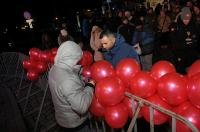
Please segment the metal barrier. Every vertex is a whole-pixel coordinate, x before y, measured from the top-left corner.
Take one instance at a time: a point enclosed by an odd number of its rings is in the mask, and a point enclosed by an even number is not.
[[[37,81],[29,81],[26,76],[24,69],[22,65],[23,59],[29,57],[20,53],[10,52],[8,53],[2,53],[0,56],[0,83],[6,87],[11,88],[12,93],[15,95],[18,104],[21,110],[22,115],[26,123],[28,131],[41,132],[57,132],[61,131],[60,127],[57,124],[54,115],[54,108],[52,103],[50,90],[48,88],[47,73],[43,73]],[[130,93],[126,92],[125,95],[132,99],[132,102],[137,101],[139,105],[136,109],[133,102],[132,104],[132,108],[135,113],[126,131],[125,128],[121,128],[121,132],[133,132],[131,131],[137,132],[137,118],[141,108],[144,104],[150,106],[150,132],[154,132],[154,119],[153,114],[154,108],[172,117],[172,129],[171,127],[172,132],[176,132],[176,120],[179,120],[185,124],[190,127],[193,132],[198,132],[198,129],[190,122],[183,117],[173,112],[161,107],[154,104],[146,100],[136,96]],[[113,132],[117,129],[110,128],[102,118],[93,117],[92,115],[89,116],[90,122],[90,126],[91,130],[98,132]]]

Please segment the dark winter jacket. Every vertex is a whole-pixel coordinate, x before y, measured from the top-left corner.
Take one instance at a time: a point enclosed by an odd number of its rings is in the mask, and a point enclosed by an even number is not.
[[[105,52],[104,51],[104,56],[105,60],[109,61],[113,66],[116,66],[118,62],[124,58],[132,58],[138,61],[139,61],[139,59],[138,55],[135,50],[132,46],[125,42],[125,40],[123,36],[119,34],[116,34],[116,41],[113,47],[109,50]]]

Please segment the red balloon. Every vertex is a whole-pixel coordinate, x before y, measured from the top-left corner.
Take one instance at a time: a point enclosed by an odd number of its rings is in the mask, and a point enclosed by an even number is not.
[[[194,105],[198,108],[200,109],[200,74],[195,74],[197,75],[193,76],[193,78],[189,80],[188,85],[188,95],[189,99],[193,105]]]
[[[143,71],[141,71],[137,73],[131,80],[130,86],[131,92],[132,93],[135,95],[140,96],[138,97],[146,98],[151,96],[155,93],[157,88],[157,84],[156,80],[152,78],[149,74]]]
[[[85,66],[84,68],[83,66],[82,74],[85,78],[86,77],[90,78],[91,76],[91,70],[90,66]]]
[[[121,104],[118,104],[114,106],[107,107],[105,111],[105,119],[108,125],[113,128],[122,128],[126,123],[128,119],[128,114],[126,110],[126,109],[123,108],[125,107],[124,104],[120,103]]]
[[[38,61],[35,66],[35,68],[38,73],[42,73],[46,71],[47,71],[48,67],[46,63],[41,61]]]
[[[132,99],[126,96],[123,101],[124,104],[127,108],[128,114],[131,119],[135,113],[136,110],[138,106],[138,102],[134,100],[134,103],[135,110],[133,110],[133,105],[132,101],[133,101]],[[142,116],[141,110],[138,115],[138,118],[141,118]]]
[[[90,112],[96,116],[100,116],[101,117],[102,116],[103,117],[105,112],[105,108],[99,103],[98,99],[94,96],[93,95],[93,99],[89,109]]]
[[[157,91],[159,96],[169,104],[175,106],[180,104],[184,102],[188,99],[187,90],[187,84],[184,78],[180,74],[176,73],[169,73],[165,75],[158,80],[158,87]]]
[[[107,77],[103,79],[97,83],[95,91],[95,94],[100,103],[104,106],[112,106],[117,104],[123,100],[125,91],[125,88],[122,82],[119,78],[115,77]]]
[[[91,52],[87,51],[83,51],[83,54],[81,60],[79,62],[80,65],[85,66],[90,66],[93,62],[93,57]]]
[[[49,56],[49,60],[51,64],[54,64],[54,60],[56,55],[52,54]]]
[[[200,60],[195,61],[189,68],[188,71],[188,76],[190,77],[198,73],[200,73],[200,67],[199,69],[200,65]]]
[[[44,50],[46,51],[42,51],[40,54],[40,61],[47,62],[49,61],[51,54],[52,53],[48,50]]]
[[[175,72],[176,72],[176,70],[174,66],[171,62],[167,61],[159,61],[153,65],[150,73],[151,75],[154,79],[158,79],[162,77],[164,75],[168,73]]]
[[[41,50],[37,48],[31,48],[29,52],[30,58],[30,60],[40,60],[40,56]]]
[[[28,59],[24,59],[23,62],[23,67],[27,70],[31,69],[32,67],[31,61]]]
[[[154,109],[154,115],[153,113],[154,119],[154,123],[155,125],[159,125],[164,123],[168,120],[169,116],[156,109]],[[156,105],[160,106],[166,109],[171,110],[171,106],[169,105],[161,99],[158,95],[154,95],[154,96],[149,97],[147,100],[155,104]],[[150,113],[149,106],[143,106],[141,110],[144,118],[145,118],[146,121],[150,122]]]
[[[110,77],[115,75],[115,71],[113,66],[112,65],[112,64],[107,61],[103,60],[99,61],[98,61],[94,63],[91,67],[91,77],[97,82],[106,77]]]
[[[189,101],[185,101],[187,102],[184,102],[181,104],[173,108],[172,111],[176,113],[181,113],[187,109],[189,109],[187,108],[191,106],[191,103]],[[170,119],[170,121],[171,121],[171,120]]]
[[[36,72],[38,71],[33,70],[29,70],[27,73],[27,78],[32,81],[37,80],[39,76],[40,75]]]
[[[57,54],[58,48],[56,47],[51,49],[51,53],[55,56]]]
[[[185,118],[196,126],[199,131],[200,129],[200,110],[195,107],[191,104],[190,105],[188,104],[184,105],[182,105],[182,107],[179,107],[179,111],[178,115],[179,114]],[[184,124],[180,121],[177,120],[176,123],[176,132],[192,132],[190,128],[185,124]],[[182,108],[182,110],[180,109]]]
[[[129,87],[130,85],[130,79],[134,76],[135,76],[136,73],[140,71],[140,66],[137,61],[131,58],[126,58],[122,60],[117,64],[116,69],[116,73],[124,83],[126,87]]]

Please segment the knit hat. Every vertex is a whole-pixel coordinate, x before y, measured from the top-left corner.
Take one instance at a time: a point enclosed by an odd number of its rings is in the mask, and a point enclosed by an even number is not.
[[[192,15],[192,14],[190,10],[191,9],[187,7],[183,7],[181,10],[181,19],[184,20],[190,20]]]

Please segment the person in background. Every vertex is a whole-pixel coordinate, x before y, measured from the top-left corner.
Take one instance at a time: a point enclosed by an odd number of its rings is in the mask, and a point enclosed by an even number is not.
[[[74,38],[68,33],[67,28],[65,23],[63,23],[58,36],[58,44],[60,45],[64,42],[69,40],[74,41]]]
[[[120,34],[125,38],[126,42],[130,44],[131,43],[134,30],[134,27],[130,25],[127,17],[122,17],[121,21],[122,19],[122,23],[121,24],[118,28],[118,33]]]
[[[104,52],[103,50],[104,59],[108,61],[115,67],[119,61],[125,58],[132,58],[139,62],[139,58],[138,55],[135,50],[130,44],[126,43],[126,42],[123,36],[110,31],[111,30],[105,30],[101,32],[100,37],[100,41],[102,45]]]
[[[55,115],[57,123],[59,124],[64,131],[69,132],[90,132],[90,130],[88,126],[88,109],[91,103],[93,97],[93,93],[95,85],[94,81],[90,80],[89,82],[85,83],[84,83],[80,77],[80,65],[77,65],[82,56],[82,51],[79,45],[72,41],[67,41],[63,43],[62,43],[58,49],[57,53],[55,57],[55,62],[53,66],[51,68],[49,72],[48,79],[49,86],[55,110]]]
[[[146,18],[145,16],[142,20],[141,18],[141,23],[139,23],[136,25],[136,29],[133,36],[132,43],[134,46],[141,50],[142,51],[138,52],[140,56],[141,65],[143,70],[148,71],[151,69],[152,65],[152,58],[154,47],[154,40],[155,34],[153,30],[153,28],[151,22],[148,21],[151,19],[144,19]],[[137,47],[138,45],[140,47]],[[144,16],[140,16],[142,17]],[[135,46],[136,44],[137,46]],[[136,50],[137,52],[137,49]]]
[[[92,28],[90,40],[90,46],[94,52],[94,61],[103,60],[104,58],[103,59],[103,54],[98,50],[103,47],[101,46],[103,45],[101,45],[99,37],[102,30],[101,28],[97,26],[93,26]]]
[[[176,24],[171,27],[171,31],[170,35],[173,47],[173,51],[175,56],[175,65],[177,69],[177,71],[183,74],[185,74],[187,70],[187,69],[193,62],[199,58],[198,48],[197,48],[199,45],[199,39],[200,35],[198,27],[195,22],[190,9],[189,7],[183,7],[181,10],[181,14]]]
[[[200,3],[196,3],[193,5],[194,17],[196,18],[194,18],[197,25],[200,26]]]

